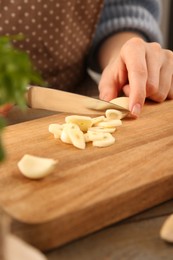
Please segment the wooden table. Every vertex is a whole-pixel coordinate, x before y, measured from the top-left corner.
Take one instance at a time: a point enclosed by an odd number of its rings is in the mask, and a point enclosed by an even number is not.
[[[173,211],[173,199],[167,202],[142,213],[106,228],[93,234],[68,244],[62,247],[46,252],[47,258],[51,260],[60,259],[78,259],[82,260],[89,259],[111,259],[109,260],[118,259],[139,259],[141,260],[145,259],[150,260],[173,259],[173,245],[166,243],[160,239],[159,234],[162,225],[165,220]],[[33,111],[29,109],[27,116],[22,114],[19,115],[19,111],[15,109],[9,114],[9,124],[15,123],[18,121],[23,121],[33,119]],[[46,116],[54,113],[46,111],[34,111],[34,118],[37,118],[41,116]]]

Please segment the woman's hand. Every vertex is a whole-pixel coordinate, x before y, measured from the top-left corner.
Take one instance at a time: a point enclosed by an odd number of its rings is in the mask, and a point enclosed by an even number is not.
[[[9,112],[13,106],[12,104],[4,104],[6,105],[0,106],[0,116],[2,116],[6,117]]]
[[[101,79],[99,84],[100,98],[108,101],[116,97],[120,91],[124,91],[125,95],[129,96],[130,103],[129,108],[132,114],[137,117],[140,113],[143,105],[145,101],[145,98],[149,98],[157,102],[161,102],[168,98],[169,99],[173,99],[173,52],[169,50],[163,49],[161,47],[158,43],[148,43],[138,37],[133,37],[125,42],[121,48],[118,55],[112,56],[109,61],[102,74]]]

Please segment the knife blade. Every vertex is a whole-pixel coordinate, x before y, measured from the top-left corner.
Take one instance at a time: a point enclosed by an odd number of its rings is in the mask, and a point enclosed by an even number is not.
[[[27,101],[27,105],[32,108],[49,110],[53,111],[62,112],[72,113],[85,114],[102,114],[105,109],[109,109],[110,108],[119,110],[124,112],[125,113],[129,113],[129,111],[127,107],[123,107],[118,104],[116,104],[98,99],[89,97],[60,90],[58,90],[42,87],[34,86],[32,86],[28,88],[26,97]]]

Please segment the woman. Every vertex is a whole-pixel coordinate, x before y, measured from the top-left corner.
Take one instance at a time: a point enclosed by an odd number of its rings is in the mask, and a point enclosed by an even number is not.
[[[100,99],[109,100],[116,97],[120,91],[124,91],[125,95],[129,96],[130,100],[129,108],[134,116],[138,117],[140,113],[146,97],[159,102],[163,101],[167,98],[173,99],[173,85],[172,81],[173,69],[173,55],[171,51],[161,48],[161,33],[159,27],[161,8],[160,0],[94,0],[75,0],[62,1],[52,0],[10,0],[4,1],[0,0],[1,7],[0,22],[0,31],[1,35],[8,35],[21,33],[25,35],[25,39],[21,42],[13,42],[16,47],[28,52],[34,64],[48,83],[49,87],[72,91],[81,83],[85,76],[88,64],[91,68],[98,68],[102,74],[99,85]]]

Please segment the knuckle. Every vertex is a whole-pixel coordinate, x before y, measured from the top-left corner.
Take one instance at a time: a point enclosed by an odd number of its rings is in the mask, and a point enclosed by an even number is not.
[[[144,42],[141,38],[135,37],[132,38],[126,42],[121,50],[121,51],[126,53],[127,54],[128,54],[132,51],[134,51],[134,49],[143,48],[144,44]]]
[[[142,38],[136,37],[134,37],[128,42],[134,44],[136,46],[137,45],[138,46],[139,45],[140,46],[144,44],[144,40]]]
[[[160,94],[158,100],[159,103],[163,102],[166,98],[166,95],[162,94]]]
[[[129,49],[133,49],[134,51],[134,46],[136,48],[140,47],[144,45],[144,41],[140,38],[136,37],[134,37],[132,38],[126,42],[124,46],[125,46],[126,51],[129,51]]]
[[[153,49],[154,51],[159,52],[163,49],[162,48],[160,44],[156,42],[152,42],[151,44],[150,42],[150,45]]]
[[[169,59],[173,59],[173,52],[170,50],[166,49],[165,52],[167,56]]]
[[[173,52],[169,50],[165,50],[165,52],[166,62],[167,66],[173,67]]]
[[[154,87],[151,91],[150,93],[148,90],[148,98],[156,102],[161,103],[166,100],[168,96],[168,92],[165,90],[164,89],[164,88],[157,86],[159,87]],[[169,93],[171,94],[171,90]]]
[[[165,50],[163,49],[162,48],[160,44],[156,42],[152,42],[154,43],[149,43],[148,47],[151,47],[149,52],[150,54],[150,60],[153,56],[153,59],[157,60],[158,64],[162,63],[163,58],[165,54],[164,53]]]
[[[157,93],[157,95],[155,97],[155,101],[159,103],[162,103],[166,98],[167,97],[165,93],[161,92]]]
[[[151,80],[148,80],[147,83],[147,95],[150,96],[156,94],[158,90],[158,84],[155,82]]]

